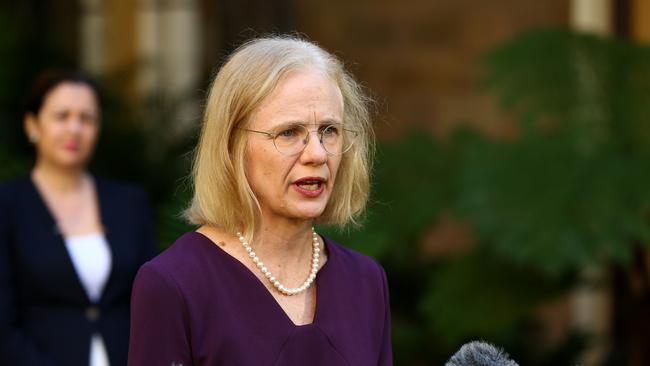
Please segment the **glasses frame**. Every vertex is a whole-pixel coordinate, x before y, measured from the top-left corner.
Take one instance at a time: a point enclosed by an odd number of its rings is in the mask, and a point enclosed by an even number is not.
[[[302,127],[308,132],[307,137],[303,142],[302,148],[297,152],[290,154],[283,153],[278,147],[276,143],[276,139],[283,131],[275,133],[272,132],[255,130],[244,128],[237,128],[246,131],[265,135],[271,139],[276,150],[281,154],[285,156],[294,156],[302,153],[308,144],[312,133],[316,132],[321,145],[328,155],[333,156],[338,156],[342,155],[351,149],[359,133],[358,131],[345,128],[339,123],[330,123],[326,125],[320,125],[318,129],[314,130],[310,130],[306,125],[298,124],[297,125]],[[323,131],[329,127],[334,126],[338,127],[342,130],[351,133],[353,136],[350,145],[344,150],[339,153],[330,153],[323,143]]]

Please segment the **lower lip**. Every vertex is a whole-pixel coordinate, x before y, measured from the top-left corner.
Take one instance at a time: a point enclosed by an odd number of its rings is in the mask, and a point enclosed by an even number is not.
[[[294,189],[305,196],[310,197],[317,197],[323,192],[325,188],[325,184],[321,182],[318,189],[314,190],[308,190],[301,187],[297,184],[293,184]]]
[[[68,151],[75,152],[79,150],[79,145],[75,144],[68,144],[63,147]]]

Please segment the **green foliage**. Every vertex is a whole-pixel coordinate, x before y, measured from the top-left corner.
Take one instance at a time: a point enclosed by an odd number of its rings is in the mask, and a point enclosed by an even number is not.
[[[482,249],[456,260],[446,261],[442,263],[432,272],[426,294],[420,303],[421,311],[426,316],[430,328],[440,333],[442,340],[451,348],[470,338],[482,338],[496,340],[504,340],[519,326],[521,321],[527,317],[533,307],[551,296],[556,296],[563,287],[561,282],[553,282],[526,267],[519,267],[491,256]]]
[[[650,239],[648,217],[650,177],[650,125],[647,118],[650,101],[650,49],[620,40],[608,40],[556,30],[530,33],[492,52],[486,59],[490,77],[488,83],[501,97],[502,104],[521,116],[522,136],[517,141],[499,143],[479,139],[467,145],[467,158],[464,163],[461,181],[465,193],[461,199],[461,204],[480,236],[494,238],[493,244],[499,252],[521,263],[535,267],[550,275],[557,275],[577,269],[588,263],[613,261],[625,263],[631,259],[635,246]]]
[[[586,339],[584,334],[571,336],[557,349],[540,352],[533,309],[569,289],[578,270],[593,264],[629,263],[639,243],[649,243],[650,167],[650,49],[628,42],[580,35],[560,30],[530,32],[494,50],[485,59],[487,75],[486,85],[499,95],[501,105],[518,116],[520,136],[512,140],[495,140],[470,131],[454,134],[453,142],[443,145],[422,133],[414,133],[401,140],[380,144],[372,200],[364,229],[334,234],[338,240],[381,259],[388,271],[392,294],[395,352],[400,364],[442,362],[465,340],[480,338],[502,345],[513,352],[522,365],[569,364]],[[425,258],[420,245],[426,232],[443,215],[454,214],[470,223],[476,240],[474,250],[456,257]]]
[[[643,168],[650,160],[628,159],[612,149],[603,149],[588,156],[576,151],[574,139],[567,135],[555,134],[550,136],[526,136],[514,142],[498,144],[478,138],[467,146],[460,174],[461,195],[458,203],[480,237],[491,239],[490,243],[502,256],[552,275],[566,274],[590,263],[614,261],[625,262],[631,258],[635,243],[632,239],[648,239],[649,226],[642,212],[647,189],[640,183],[648,181],[647,169]]]
[[[593,36],[572,33],[562,30],[543,30],[526,34],[493,51],[485,57],[485,64],[489,71],[486,85],[498,92],[502,106],[512,109],[522,117],[522,127],[533,125],[540,126],[549,119],[575,139],[574,143],[586,154],[604,144],[615,144],[617,148],[631,154],[650,150],[650,128],[645,117],[650,96],[650,49],[627,41],[600,38]],[[539,133],[543,131],[532,131],[528,133]]]
[[[189,204],[192,198],[191,191],[188,185],[179,180],[176,188],[168,193],[159,203],[155,214],[155,218],[157,233],[157,238],[161,248],[165,248],[169,246],[181,235],[186,232],[194,230],[194,226],[188,223],[182,216],[182,212]]]
[[[421,247],[423,236],[444,215],[454,211],[459,201],[466,193],[462,181],[463,163],[468,160],[466,149],[482,140],[476,135],[461,134],[454,144],[442,144],[425,132],[414,132],[398,141],[379,143],[372,197],[365,224],[360,230],[351,229],[341,232],[325,228],[325,233],[350,246],[380,259],[389,274],[394,331],[394,345],[396,358],[402,365],[445,360],[464,342],[472,338],[481,338],[530,353],[531,344],[522,344],[520,337],[511,336],[531,321],[531,310],[541,301],[557,294],[566,287],[567,278],[547,278],[540,272],[502,257],[485,245],[465,256],[435,259],[424,255]]]

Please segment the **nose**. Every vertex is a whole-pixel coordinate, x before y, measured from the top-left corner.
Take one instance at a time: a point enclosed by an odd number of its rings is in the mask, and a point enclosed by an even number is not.
[[[67,123],[69,131],[73,133],[78,133],[82,130],[84,122],[81,116],[79,115],[74,114],[69,117],[68,123]]]
[[[304,141],[305,147],[301,153],[300,160],[305,164],[317,164],[319,165],[325,163],[327,160],[328,155],[322,144],[318,131],[309,131]]]

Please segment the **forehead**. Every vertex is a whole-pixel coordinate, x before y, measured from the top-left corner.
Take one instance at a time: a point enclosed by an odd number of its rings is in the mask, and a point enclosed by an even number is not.
[[[254,114],[252,125],[256,127],[271,127],[290,122],[312,123],[331,122],[343,122],[343,98],[337,84],[328,76],[319,70],[307,69],[290,71],[278,84],[271,94],[265,98]]]
[[[44,97],[42,108],[76,108],[90,110],[97,110],[97,102],[94,90],[86,84],[78,82],[65,81],[65,82],[60,83],[50,90]]]

